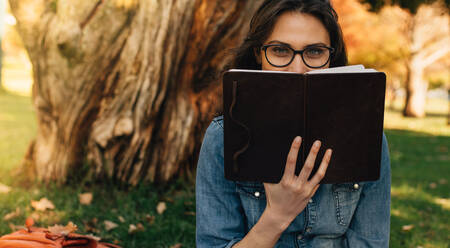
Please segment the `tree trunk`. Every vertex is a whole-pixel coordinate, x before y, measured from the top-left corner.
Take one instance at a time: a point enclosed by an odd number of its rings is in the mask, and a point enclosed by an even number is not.
[[[426,95],[428,88],[428,82],[423,79],[424,72],[424,68],[420,66],[419,58],[413,57],[409,63],[407,73],[406,96],[405,105],[403,113],[404,116],[413,117],[425,117],[425,111]]]
[[[228,49],[237,45],[246,31],[249,18],[260,2],[232,0],[213,1],[205,0],[168,0],[160,1],[138,0],[100,0],[96,1],[40,0],[10,0],[11,8],[18,22],[18,27],[33,65],[33,102],[38,118],[38,133],[27,154],[29,168],[33,168],[39,180],[64,182],[72,175],[94,178],[109,177],[124,183],[136,184],[142,181],[165,182],[194,168],[203,132],[220,104],[221,88],[219,80],[216,76],[229,60]]]
[[[408,73],[406,83],[406,101],[403,114],[409,117],[425,117],[425,109],[426,95],[428,87],[428,82],[423,79],[424,71],[427,67],[450,53],[450,26],[448,25],[450,20],[448,10],[442,1],[438,1],[430,5],[421,5],[414,16],[410,18],[407,25],[408,29],[407,35],[410,45],[410,55],[407,59],[407,67]]]

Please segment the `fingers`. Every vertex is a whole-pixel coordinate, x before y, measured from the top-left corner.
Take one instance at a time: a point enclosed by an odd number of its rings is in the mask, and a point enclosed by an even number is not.
[[[298,180],[302,182],[302,183],[306,183],[307,182],[315,163],[315,160],[316,158],[321,145],[321,142],[318,140],[316,140],[313,144],[306,160],[298,178]]]
[[[289,151],[285,168],[283,175],[282,180],[285,179],[291,178],[294,176],[296,165],[298,153],[301,143],[301,137],[297,136],[294,140]]]
[[[318,170],[317,170],[315,174],[310,181],[311,184],[314,185],[318,184],[323,178],[325,174],[328,167],[329,163],[331,159],[332,150],[331,149],[327,149],[322,160]]]

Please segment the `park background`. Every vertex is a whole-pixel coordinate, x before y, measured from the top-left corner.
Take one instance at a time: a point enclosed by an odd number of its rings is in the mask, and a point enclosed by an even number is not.
[[[178,1],[122,0],[78,1],[2,0],[2,63],[0,91],[0,236],[22,227],[26,217],[33,216],[38,226],[65,225],[70,221],[77,225],[79,233],[89,233],[125,247],[195,247],[195,164],[204,130],[217,109],[220,90],[216,75],[226,64],[230,48],[236,46],[243,37],[251,14],[261,1]],[[450,237],[450,131],[449,118],[450,60],[449,1],[381,1],[333,0],[344,34],[351,64],[360,64],[386,72],[388,84],[386,95],[385,130],[389,144],[392,172],[391,247],[449,247]]]

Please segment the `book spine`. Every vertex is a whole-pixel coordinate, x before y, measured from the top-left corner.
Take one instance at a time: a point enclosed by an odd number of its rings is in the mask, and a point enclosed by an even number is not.
[[[307,79],[309,77],[305,74],[303,78],[303,119],[302,117],[303,127],[304,132],[303,135],[305,137],[302,137],[303,141],[302,144],[303,148],[302,161],[302,166],[303,166],[306,160],[307,152],[307,146],[306,148],[308,138],[307,131],[308,129],[306,119],[308,114],[307,113],[307,100],[308,94],[307,95],[308,81]]]

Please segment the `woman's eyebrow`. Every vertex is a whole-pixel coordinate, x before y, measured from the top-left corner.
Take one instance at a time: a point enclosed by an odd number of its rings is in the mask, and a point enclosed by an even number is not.
[[[320,42],[319,43],[315,43],[306,45],[305,47],[309,47],[322,46],[328,46],[324,43]]]
[[[288,43],[287,43],[277,40],[274,40],[270,41],[266,44],[275,44],[273,43],[277,44],[280,44],[290,46],[292,46]]]
[[[277,40],[273,40],[266,43],[269,44],[280,44],[285,45],[291,47],[293,47],[288,43]],[[323,46],[328,46],[324,43],[320,42],[316,43],[309,44],[305,46],[304,47],[304,48],[308,47]]]

